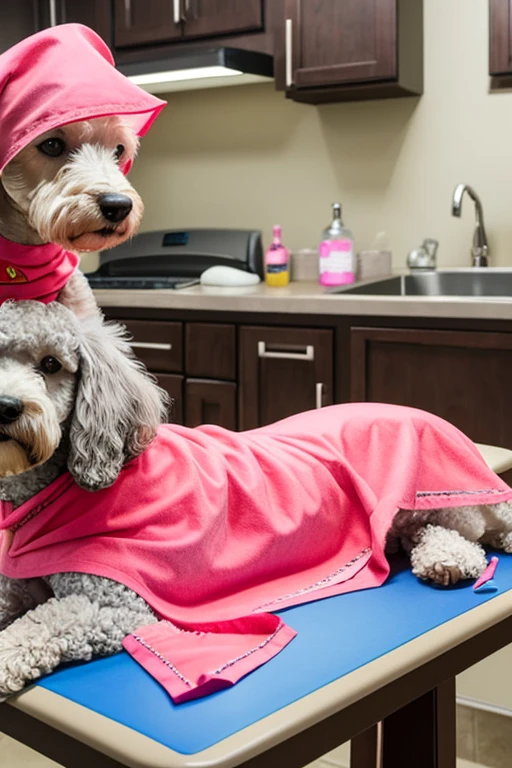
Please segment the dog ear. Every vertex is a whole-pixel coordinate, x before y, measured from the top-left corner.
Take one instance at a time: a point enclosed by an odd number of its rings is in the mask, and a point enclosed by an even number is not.
[[[96,490],[110,486],[116,479],[125,461],[140,454],[155,436],[157,427],[163,420],[167,410],[168,399],[166,393],[157,386],[141,364],[135,360],[125,334],[125,329],[116,324],[106,323],[98,316],[84,319],[82,325],[83,331],[80,350],[81,362],[74,411],[71,422],[69,435],[70,445],[68,468],[78,485],[89,490]]]

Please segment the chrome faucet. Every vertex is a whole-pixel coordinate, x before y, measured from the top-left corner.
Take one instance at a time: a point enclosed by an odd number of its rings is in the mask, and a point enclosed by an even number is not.
[[[475,204],[475,226],[471,251],[472,263],[472,267],[484,267],[488,266],[488,257],[490,253],[486,234],[484,224],[483,210],[481,202],[477,194],[469,185],[463,184],[459,184],[454,191],[452,203],[452,216],[461,217],[463,195],[466,191]]]

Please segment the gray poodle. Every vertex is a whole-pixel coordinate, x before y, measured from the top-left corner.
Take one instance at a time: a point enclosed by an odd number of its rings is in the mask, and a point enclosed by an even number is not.
[[[136,362],[120,327],[103,324],[98,314],[81,321],[61,303],[7,302],[0,307],[0,499],[18,508],[68,470],[80,487],[93,491],[113,485],[124,463],[144,451],[152,440],[167,408],[165,396]],[[103,577],[78,573],[60,573],[40,579],[15,580],[0,576],[0,695],[2,699],[64,663],[120,652],[123,638],[143,625],[157,622],[157,616],[141,597],[121,584]],[[508,504],[424,513],[399,512],[392,535],[411,551],[413,569],[419,577],[445,584],[480,575],[487,564],[479,540],[512,551],[512,508]]]
[[[141,453],[153,437],[167,410],[166,394],[157,388],[135,360],[120,328],[104,324],[98,314],[80,322],[73,313],[60,303],[8,302],[0,306],[0,498],[18,507],[68,469],[79,485],[92,491],[113,484],[124,462]],[[120,651],[123,638],[137,627],[158,620],[147,604],[131,590],[105,578],[69,573],[43,579],[11,580],[0,575],[0,660],[0,696],[4,697],[66,661],[83,660]],[[19,401],[24,405],[23,412],[16,417]]]

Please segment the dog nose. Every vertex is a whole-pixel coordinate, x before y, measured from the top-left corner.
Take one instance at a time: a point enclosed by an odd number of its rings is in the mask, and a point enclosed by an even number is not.
[[[110,222],[117,223],[123,221],[128,215],[132,209],[133,205],[132,199],[130,197],[120,194],[110,193],[99,196],[98,201],[99,206],[104,218]]]
[[[15,421],[20,417],[24,409],[23,403],[19,398],[8,396],[0,396],[0,424],[6,425]]]

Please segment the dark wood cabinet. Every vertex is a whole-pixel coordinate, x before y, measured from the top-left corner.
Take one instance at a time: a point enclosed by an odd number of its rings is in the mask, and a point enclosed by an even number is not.
[[[351,360],[350,393],[352,401],[378,401],[411,406],[426,410],[448,420],[476,442],[512,448],[512,402],[507,384],[512,378],[512,333],[359,327],[352,327],[350,334]]]
[[[137,342],[167,344],[171,338],[171,349],[134,347],[176,402],[173,420],[192,426],[207,422],[233,429],[254,429],[306,410],[337,403],[363,401],[386,402],[423,409],[451,422],[476,442],[512,449],[512,404],[507,383],[512,380],[512,320],[375,317],[353,317],[342,314],[322,315],[230,312],[112,308],[106,314],[127,323]]]
[[[187,427],[195,427],[201,424],[214,424],[232,430],[237,430],[237,410],[236,399],[237,387],[234,382],[194,379],[187,377],[185,385],[186,416],[185,423]]]
[[[142,361],[161,387],[169,394],[171,401],[168,417],[169,421],[192,427],[207,423],[214,424],[233,430],[237,429],[236,337],[235,326],[228,324],[171,322],[167,321],[121,318],[131,337],[130,343],[135,356]]]
[[[489,0],[489,71],[491,76],[499,77],[502,76],[512,76],[512,0]]]
[[[0,53],[4,52],[13,45],[21,40],[37,31],[38,27],[37,15],[33,0],[18,0],[17,2],[9,3],[7,7],[0,8]]]
[[[233,324],[201,323],[191,322],[186,324],[185,342],[186,354],[185,368],[188,375],[193,377],[232,380],[236,379],[236,330]]]
[[[423,87],[423,0],[292,0],[284,0],[284,20],[276,51],[277,67],[281,70],[280,83],[284,83],[288,97],[298,101],[317,103],[363,98],[420,95]]]
[[[168,393],[170,399],[168,413],[168,421],[172,423],[184,424],[184,377],[180,375],[173,375],[158,373],[152,375],[154,375],[157,381],[158,385]]]
[[[260,31],[263,27],[263,0],[115,0],[114,13],[115,46],[120,48],[183,40],[189,38],[199,38],[246,32]]]
[[[170,420],[191,427],[203,424],[215,424],[232,430],[257,428],[299,412],[332,404],[334,400],[334,332],[329,329],[249,326],[238,326],[232,323],[199,322],[189,321],[179,322],[151,319],[127,319],[117,314],[133,337],[131,342],[132,350],[174,400]]]
[[[262,0],[183,0],[184,8],[184,20],[183,31],[185,37],[203,37],[261,30],[263,26],[263,5]]]
[[[134,353],[146,366],[151,372],[182,372],[183,364],[183,324],[165,322],[138,320],[123,320],[124,323],[132,338],[130,343]]]
[[[55,0],[51,2],[47,0],[31,0],[31,4],[36,8],[37,14],[36,24],[38,29],[46,28],[57,24],[72,23],[78,23],[86,25],[98,33],[109,46],[112,42],[111,5],[110,0]]]
[[[265,425],[299,412],[331,404],[333,400],[333,336],[332,331],[302,328],[240,327],[239,332],[239,353],[240,357],[239,380],[239,428],[246,430]]]
[[[180,4],[178,0],[169,0],[165,2],[161,0],[115,0],[114,9],[114,41],[115,47],[123,47],[136,46],[176,39],[180,39],[182,35],[182,28]]]

